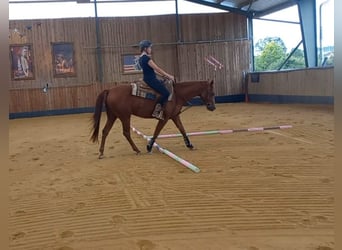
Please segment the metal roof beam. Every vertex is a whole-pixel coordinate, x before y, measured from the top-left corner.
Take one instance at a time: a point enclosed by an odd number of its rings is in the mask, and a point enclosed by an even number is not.
[[[246,0],[236,5],[237,8],[242,9],[244,7],[249,6],[255,2],[259,0]]]
[[[269,8],[267,8],[261,11],[255,11],[254,13],[254,17],[261,17],[279,11],[297,4],[300,1],[298,0],[290,0],[283,3],[279,4],[278,4]]]
[[[224,5],[215,3],[216,2],[212,2],[200,0],[185,0],[187,1],[199,4],[204,5],[215,8],[228,11],[234,13],[246,16],[249,16],[249,13],[240,9],[237,8]]]
[[[298,5],[299,9],[299,14],[300,18],[303,41],[304,52],[306,64],[307,67],[318,67],[317,48],[317,35],[316,6],[316,0],[307,0],[305,1],[299,1]]]

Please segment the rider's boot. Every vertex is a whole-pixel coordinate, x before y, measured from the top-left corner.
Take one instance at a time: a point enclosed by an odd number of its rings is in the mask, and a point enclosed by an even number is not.
[[[159,103],[157,103],[154,110],[152,114],[152,118],[153,117],[159,120],[164,120],[163,110],[161,104]]]

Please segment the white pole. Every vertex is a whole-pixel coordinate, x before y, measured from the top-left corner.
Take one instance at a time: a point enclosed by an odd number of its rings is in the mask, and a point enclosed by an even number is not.
[[[196,173],[200,173],[200,169],[196,166],[189,162],[181,158],[168,150],[161,147],[161,146],[154,142],[153,146],[157,148],[160,152],[165,154],[183,165]],[[145,135],[141,132],[135,128],[131,126],[131,129],[139,135],[141,136],[148,141],[151,138]]]
[[[187,136],[209,135],[216,134],[225,134],[237,132],[249,132],[262,131],[276,129],[283,129],[292,128],[292,126],[290,125],[281,125],[283,126],[265,127],[257,127],[242,129],[238,129],[218,130],[205,131],[197,132],[191,132],[187,133]],[[177,134],[168,134],[160,135],[156,138],[165,138],[180,137],[183,135],[179,133],[175,133]],[[151,138],[151,136],[147,137],[150,138]]]

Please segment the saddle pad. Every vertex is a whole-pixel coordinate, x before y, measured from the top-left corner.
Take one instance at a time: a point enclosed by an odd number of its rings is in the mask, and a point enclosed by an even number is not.
[[[140,81],[133,82],[131,83],[132,89],[132,95],[141,97],[154,100],[155,99],[156,99],[159,94],[159,93],[154,90],[147,85],[143,80],[138,80]],[[169,91],[170,93],[168,100],[169,102],[172,98],[173,92],[173,82],[168,80],[164,82],[165,86]]]

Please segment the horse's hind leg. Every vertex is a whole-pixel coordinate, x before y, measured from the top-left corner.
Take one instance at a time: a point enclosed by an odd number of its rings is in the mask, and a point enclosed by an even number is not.
[[[176,116],[172,118],[172,119],[174,123],[179,130],[183,137],[186,147],[190,149],[193,149],[194,147],[190,141],[189,137],[187,136],[186,132],[182,123],[179,115]]]
[[[123,130],[123,134],[126,138],[127,140],[130,144],[133,150],[138,154],[141,152],[138,148],[133,141],[131,137],[130,124],[130,117],[128,118],[123,118],[121,119]]]
[[[113,126],[114,122],[116,121],[117,117],[110,115],[107,114],[107,121],[102,131],[101,145],[100,146],[99,153],[100,151],[99,159],[102,159],[103,157],[104,150],[105,144],[106,139],[109,133],[109,132]]]

